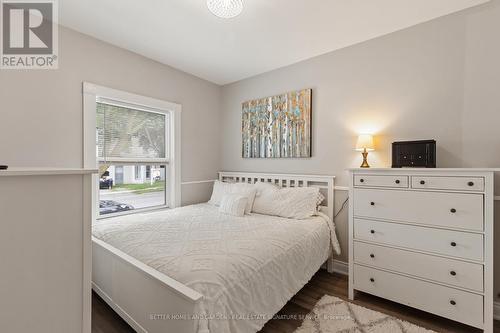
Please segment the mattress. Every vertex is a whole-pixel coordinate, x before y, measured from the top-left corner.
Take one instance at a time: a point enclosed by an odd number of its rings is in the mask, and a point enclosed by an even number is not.
[[[283,307],[294,294],[303,287],[328,258],[333,248],[338,251],[339,247],[331,221],[324,215],[302,220],[289,219],[256,214],[235,217],[219,213],[218,208],[207,203],[174,209],[130,215],[98,220],[93,227],[94,236],[168,276],[199,292],[204,296],[197,310],[198,332],[223,333],[237,332],[246,333],[255,333]]]

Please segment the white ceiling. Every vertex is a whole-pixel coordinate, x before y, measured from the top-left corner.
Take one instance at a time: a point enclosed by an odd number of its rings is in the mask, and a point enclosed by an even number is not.
[[[60,24],[137,53],[221,85],[236,81],[367,40],[485,2],[490,0],[244,0],[244,13],[233,19],[226,20],[215,17],[207,9],[205,0],[60,0]]]

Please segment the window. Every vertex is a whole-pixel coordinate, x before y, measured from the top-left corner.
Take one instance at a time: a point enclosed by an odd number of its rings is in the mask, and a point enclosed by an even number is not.
[[[134,177],[136,181],[140,181],[141,179],[141,167],[140,165],[136,165],[134,168]]]
[[[167,184],[165,169],[168,162],[166,145],[168,134],[168,114],[131,108],[98,101],[96,105],[97,151],[100,177],[99,190],[99,214],[104,215],[129,211],[139,209],[167,206],[166,190]],[[155,172],[156,177],[147,179],[146,174],[147,167]]]
[[[180,196],[180,105],[84,83],[84,121],[85,125],[84,136],[84,163],[86,168],[96,165],[99,170],[99,180],[96,179],[97,214],[103,217],[115,214],[126,214],[142,210],[179,206]]]
[[[116,213],[123,213],[151,208],[168,206],[167,175],[167,165],[131,165],[119,166],[111,164],[102,164],[99,170],[107,170],[103,172],[109,176],[101,176],[99,190],[99,215],[106,215]],[[145,170],[148,166],[155,176],[150,179],[141,178],[141,175],[137,176],[136,170]]]

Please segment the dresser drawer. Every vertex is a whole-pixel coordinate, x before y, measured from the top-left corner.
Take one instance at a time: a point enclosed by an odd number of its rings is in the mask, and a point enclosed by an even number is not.
[[[464,232],[447,230],[385,222],[376,221],[361,219],[354,219],[354,237],[355,239],[412,249],[466,259],[481,261],[483,260],[483,235]]]
[[[354,175],[354,185],[357,187],[381,187],[404,188],[408,188],[409,178],[408,176],[383,175],[382,175],[359,175]]]
[[[411,176],[411,184],[412,188],[419,189],[439,189],[446,190],[469,191],[484,191],[484,178],[480,177],[453,177],[431,176]]]
[[[483,194],[478,194],[450,193],[432,192],[368,189],[356,188],[354,191],[354,216],[392,220],[421,224],[448,227],[462,229],[481,231],[483,230]]]
[[[483,265],[424,254],[360,242],[354,242],[354,262],[407,274],[451,285],[481,292],[483,291]]]
[[[476,327],[482,327],[483,323],[483,296],[411,278],[378,270],[359,265],[354,265],[354,288],[371,294],[398,302],[409,306],[433,313]]]

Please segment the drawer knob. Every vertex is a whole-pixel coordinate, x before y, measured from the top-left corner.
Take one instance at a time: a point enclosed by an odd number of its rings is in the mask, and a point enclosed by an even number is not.
[[[450,304],[452,305],[456,305],[456,302],[454,300],[450,300]]]
[[[364,183],[364,179],[362,179],[358,180],[362,183]]]
[[[450,271],[450,273],[452,276],[456,276],[456,272],[454,271]]]
[[[370,205],[373,206],[376,204],[374,202],[370,202]]]
[[[374,230],[370,230],[370,233],[373,234],[376,232]]]
[[[470,181],[469,183],[468,181],[468,186],[472,187],[473,185],[474,187],[474,182]]]
[[[396,185],[397,184],[400,184],[400,180],[395,180]]]
[[[370,254],[370,257],[373,258],[376,256],[374,254]]]
[[[421,185],[425,185],[425,181],[423,180],[421,180],[420,183]]]
[[[449,244],[453,247],[456,247],[457,243],[456,245],[456,242],[452,242]]]
[[[374,278],[370,278],[370,280],[373,284],[374,280],[375,282]]]
[[[455,208],[451,208],[453,209],[450,209],[451,214],[452,213],[456,213],[456,209]]]

